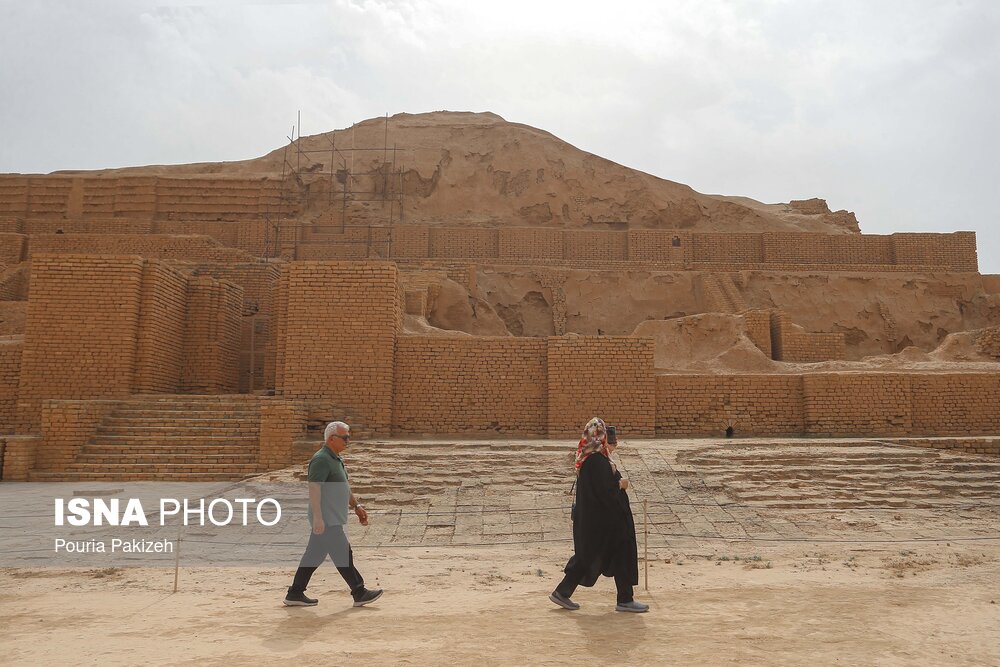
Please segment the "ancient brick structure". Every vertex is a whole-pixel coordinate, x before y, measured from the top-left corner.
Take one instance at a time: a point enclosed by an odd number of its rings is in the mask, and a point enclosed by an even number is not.
[[[29,303],[19,375],[17,422],[20,432],[33,432],[39,425],[43,399],[95,399],[122,398],[141,391],[177,392],[184,384],[195,390],[234,391],[242,291],[236,286],[210,278],[190,279],[152,260],[125,256],[39,255],[32,261],[33,293]]]
[[[588,418],[600,414],[626,437],[732,435],[863,435],[895,438],[905,444],[995,454],[993,435],[1000,427],[1000,372],[826,372],[781,365],[847,359],[847,336],[842,332],[806,331],[778,306],[750,295],[748,272],[865,272],[871,274],[974,274],[979,270],[974,233],[864,235],[764,231],[728,233],[676,229],[584,228],[407,224],[335,225],[328,214],[305,216],[283,193],[288,184],[276,179],[54,176],[0,176],[0,302],[28,301],[22,334],[0,337],[0,429],[4,479],[215,479],[221,467],[243,474],[285,466],[324,420],[349,416],[357,432],[378,435],[500,435],[573,439]],[[571,278],[577,270],[677,272],[700,311],[741,316],[747,337],[780,372],[698,373],[655,369],[652,337],[571,334]],[[544,297],[555,336],[478,336],[459,331],[405,332],[405,316],[426,322],[449,280],[467,291],[470,303],[481,296],[482,266],[518,272]],[[1000,339],[994,326],[977,332],[973,345],[983,356],[1000,360]],[[889,307],[878,300],[876,309],[891,345],[901,338]],[[985,293],[1000,293],[995,276],[980,279]]]

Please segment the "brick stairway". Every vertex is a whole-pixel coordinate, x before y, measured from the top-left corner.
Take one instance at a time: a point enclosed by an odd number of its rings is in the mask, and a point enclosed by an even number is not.
[[[185,396],[137,396],[123,403],[102,420],[91,439],[83,446],[73,463],[64,471],[33,471],[30,476],[31,481],[113,480],[118,481],[212,481],[235,480],[259,471],[258,456],[260,421],[259,400],[250,396]]]
[[[703,292],[707,299],[709,308],[716,312],[735,314],[748,310],[748,306],[730,274],[726,273],[701,273],[700,278]]]
[[[342,421],[350,425],[353,440],[364,440],[370,437],[371,433],[365,424],[351,411],[323,401],[302,401],[301,405],[305,412],[302,436],[294,441],[292,459],[293,463],[300,463],[308,460],[323,445],[323,433],[327,424],[332,421]]]
[[[512,494],[557,494],[559,503],[570,490],[573,479],[573,455],[576,449],[572,443],[527,441],[522,443],[478,441],[444,442],[414,442],[366,441],[358,439],[344,454],[350,475],[352,490],[366,501],[385,508],[460,496],[468,502],[495,502]],[[320,441],[315,439],[307,448],[310,455],[318,449]],[[305,458],[298,456],[295,462],[301,466],[300,475],[304,477]]]
[[[895,506],[902,507],[933,507],[943,502],[996,503],[1000,498],[1000,462],[995,458],[900,446],[887,446],[879,441],[838,443],[824,443],[820,448],[797,445],[736,445],[724,448],[713,447],[684,453],[677,458],[685,464],[676,468],[677,475],[700,479],[702,484],[720,491],[739,502],[750,502],[757,506],[786,508]]]

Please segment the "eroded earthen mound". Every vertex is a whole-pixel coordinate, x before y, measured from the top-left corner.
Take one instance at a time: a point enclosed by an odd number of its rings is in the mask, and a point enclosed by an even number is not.
[[[788,204],[763,204],[748,198],[705,195],[685,185],[629,168],[577,148],[541,129],[507,121],[494,113],[436,112],[369,119],[346,129],[300,138],[294,147],[282,147],[262,157],[244,161],[104,170],[107,174],[130,175],[199,176],[211,175],[280,177],[294,167],[299,183],[308,186],[313,177],[334,175],[344,189],[392,192],[400,178],[405,185],[402,222],[614,228],[661,228],[709,231],[806,231],[841,234],[859,232],[856,216],[846,211],[831,212],[823,199],[796,200]],[[332,206],[324,184],[316,181],[311,197],[314,215]],[[364,218],[369,211],[360,206],[354,211],[355,219]],[[387,151],[369,149],[389,145]],[[388,177],[396,169],[402,176]],[[385,214],[379,210],[372,221]]]

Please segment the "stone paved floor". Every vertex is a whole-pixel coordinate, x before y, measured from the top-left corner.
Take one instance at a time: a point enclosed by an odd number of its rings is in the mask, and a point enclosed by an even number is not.
[[[643,501],[647,501],[650,543],[654,547],[703,546],[725,540],[892,540],[993,535],[993,518],[1000,505],[1000,459],[889,445],[872,440],[767,440],[652,440],[623,442],[615,456],[617,465],[633,484],[630,494],[638,532],[644,529]],[[510,542],[570,541],[571,444],[556,441],[436,442],[407,443],[389,441],[365,443],[350,453],[349,464],[356,493],[368,499],[373,511],[371,526],[353,534],[358,546],[417,544],[429,545]]]
[[[996,515],[1000,505],[1000,458],[966,455],[880,443],[875,440],[659,440],[623,441],[614,459],[632,485],[631,499],[641,551],[648,522],[650,556],[673,552],[704,553],[736,544],[823,543],[891,544],[895,541],[953,538],[971,541],[997,535]],[[370,527],[350,526],[351,541],[358,550],[477,545],[571,545],[570,517],[573,444],[565,441],[375,440],[353,444],[346,457],[352,487],[371,512]],[[184,563],[286,563],[298,558],[306,541],[304,464],[248,480],[240,485],[241,494],[257,497],[280,494],[287,519],[277,529],[220,528],[210,525],[182,529],[151,527],[145,535],[150,539],[184,537]],[[53,486],[0,484],[0,529],[6,565],[51,564]],[[110,491],[108,483],[77,483],[64,494]],[[149,494],[162,496],[177,491],[152,484]],[[148,556],[126,557],[147,565]],[[11,564],[11,551],[25,560]]]

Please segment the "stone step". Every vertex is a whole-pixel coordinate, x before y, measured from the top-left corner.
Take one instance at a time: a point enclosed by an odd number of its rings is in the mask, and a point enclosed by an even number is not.
[[[990,489],[981,488],[979,489],[970,489],[958,494],[930,494],[925,491],[902,489],[891,492],[879,493],[861,492],[844,489],[810,489],[797,492],[788,489],[754,492],[747,493],[742,491],[737,494],[740,502],[753,502],[761,500],[782,499],[841,499],[847,498],[856,499],[869,498],[872,502],[899,499],[931,500],[941,498],[958,499],[972,497],[997,499],[996,493],[990,495]]]
[[[214,444],[225,445],[240,445],[245,442],[236,434],[217,434],[192,433],[179,435],[159,434],[152,436],[147,436],[134,434],[126,435],[99,435],[92,438],[89,444],[103,446],[146,447],[154,445],[168,446],[173,445],[197,445],[210,446]],[[249,434],[254,446],[256,447],[256,434]]]
[[[926,459],[885,459],[874,457],[861,461],[847,461],[835,458],[823,459],[806,459],[796,462],[767,460],[763,461],[737,461],[701,460],[695,459],[687,462],[705,470],[725,469],[746,470],[792,470],[815,467],[852,469],[873,468],[891,469],[896,468],[936,468],[950,466],[978,467],[983,466],[996,470],[1000,469],[1000,462],[993,459],[962,457],[935,457]]]
[[[246,446],[239,444],[204,444],[184,445],[158,444],[128,445],[109,445],[94,443],[87,443],[81,448],[79,456],[83,457],[92,456],[129,454],[138,453],[149,453],[155,455],[166,455],[173,454],[184,455],[189,454],[193,455],[210,454],[241,454],[256,455],[256,447]]]
[[[230,397],[223,397],[215,398],[206,395],[200,398],[183,397],[179,398],[137,398],[133,396],[120,402],[119,407],[140,406],[158,406],[207,407],[229,406],[248,407],[254,407],[260,405],[260,397],[244,395],[242,399],[234,399]]]
[[[167,444],[181,440],[190,440],[196,443],[203,443],[207,445],[215,443],[224,444],[228,442],[235,444],[241,444],[249,440],[255,442],[259,439],[259,431],[237,431],[217,428],[200,430],[193,429],[145,431],[141,430],[115,432],[111,431],[93,434],[89,442],[113,445],[127,445],[146,446],[158,443]]]
[[[892,507],[926,509],[946,509],[950,506],[957,505],[963,506],[980,499],[986,501],[992,499],[984,498],[969,497],[956,499],[946,502],[916,498],[909,498],[892,502],[881,500],[854,499],[850,500],[834,500],[821,498],[816,500],[762,500],[753,502],[753,507],[783,509],[843,509],[873,507]]]
[[[216,419],[221,420],[259,420],[259,413],[254,410],[202,410],[194,409],[160,410],[143,408],[141,409],[114,410],[104,419],[114,421],[163,420],[185,419],[200,420]]]
[[[181,414],[174,416],[163,416],[139,418],[112,416],[103,418],[98,428],[134,428],[138,426],[143,426],[147,428],[164,428],[185,427],[196,428],[216,426],[222,426],[228,428],[244,426],[255,428],[260,428],[260,418],[255,415],[244,417],[193,417],[188,414]]]
[[[902,472],[892,475],[863,473],[845,474],[816,474],[752,475],[742,474],[722,475],[710,477],[707,481],[729,482],[742,481],[765,484],[820,483],[867,483],[885,485],[940,483],[946,481],[975,483],[981,481],[1000,483],[1000,479],[995,472],[971,470],[969,471],[947,471],[941,475],[932,475],[914,472]]]
[[[765,479],[810,479],[835,477],[840,478],[852,477],[894,479],[932,476],[938,478],[946,475],[950,476],[968,474],[988,474],[996,476],[1000,479],[1000,467],[987,465],[965,465],[953,466],[944,465],[940,466],[926,466],[910,468],[884,467],[883,466],[848,469],[836,467],[820,467],[777,469],[773,470],[761,469],[746,469],[726,470],[720,476]]]
[[[168,458],[149,454],[138,454],[134,456],[91,456],[75,461],[69,465],[69,470],[75,470],[82,466],[99,466],[103,468],[109,468],[138,465],[146,466],[167,465],[199,465],[228,466],[257,465],[256,457],[219,454],[187,455],[172,456]]]
[[[260,397],[247,394],[173,394],[139,393],[130,396],[127,402],[132,403],[170,403],[193,404],[224,403],[232,403],[236,404],[245,403],[259,404]]]
[[[35,471],[29,474],[29,481],[117,481],[176,481],[195,482],[228,481],[236,480],[256,472],[255,470],[247,473],[219,472],[220,471],[202,472],[164,473],[151,472],[133,473],[124,473],[117,471],[89,472],[69,471],[59,472]]]
[[[995,480],[987,477],[959,480],[933,479],[919,480],[915,482],[904,482],[900,480],[889,481],[861,481],[849,479],[843,480],[826,480],[822,482],[815,480],[805,480],[800,484],[786,484],[776,483],[772,480],[748,480],[742,479],[720,480],[720,485],[725,487],[754,489],[793,488],[851,488],[884,490],[888,492],[904,489],[908,489],[916,491],[925,491],[930,489],[957,490],[972,488],[981,488],[994,489],[1000,496],[1000,487]]]
[[[202,472],[216,472],[225,473],[231,476],[238,476],[255,472],[259,467],[255,464],[248,463],[232,466],[226,466],[224,470],[220,470],[218,466],[211,464],[201,464],[182,462],[165,462],[157,461],[146,463],[142,462],[136,463],[116,464],[113,472],[125,473],[130,472],[183,472],[187,471]],[[67,471],[86,472],[111,472],[106,464],[81,462],[75,462],[67,467]]]
[[[855,458],[819,456],[815,457],[797,457],[737,458],[733,457],[705,458],[696,458],[686,459],[684,463],[696,465],[702,468],[733,467],[795,467],[817,465],[833,466],[912,465],[932,465],[938,463],[942,458],[933,453],[927,456],[911,456],[907,455],[894,457],[876,456],[864,456]]]

